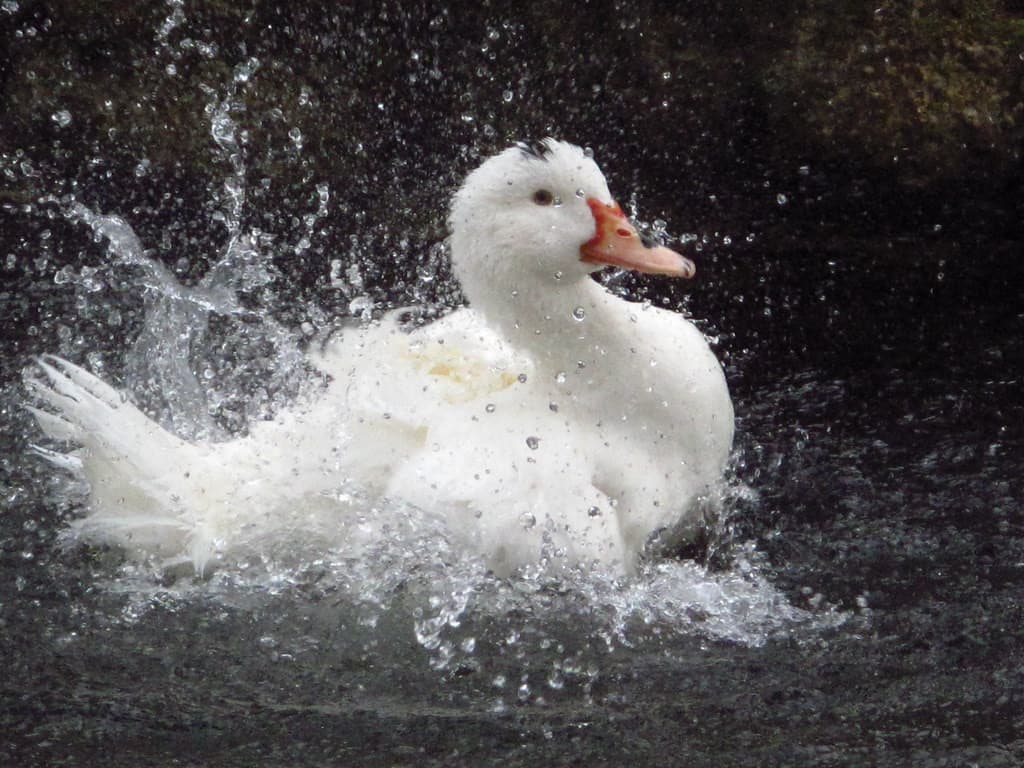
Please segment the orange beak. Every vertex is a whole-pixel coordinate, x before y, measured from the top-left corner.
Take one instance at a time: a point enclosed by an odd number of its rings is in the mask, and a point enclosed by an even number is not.
[[[650,273],[667,275],[675,277],[691,278],[695,273],[695,266],[693,262],[668,248],[661,246],[648,247],[644,244],[635,228],[626,217],[617,203],[604,203],[594,198],[586,198],[595,220],[596,230],[593,238],[581,246],[581,262],[613,266]]]

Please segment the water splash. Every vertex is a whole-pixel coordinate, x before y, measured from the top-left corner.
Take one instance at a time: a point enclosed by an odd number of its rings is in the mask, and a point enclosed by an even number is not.
[[[242,380],[236,375],[218,376],[198,359],[210,345],[210,319],[215,316],[231,320],[242,347],[274,349],[272,369],[254,390],[242,410],[264,417],[273,413],[281,402],[270,403],[275,392],[293,393],[301,383],[304,364],[299,342],[315,330],[310,327],[296,332],[275,321],[268,312],[246,308],[239,296],[257,296],[267,309],[274,304],[272,285],[278,277],[272,259],[275,239],[258,230],[243,227],[247,201],[245,138],[231,114],[244,107],[238,93],[260,65],[254,58],[238,65],[224,95],[206,87],[210,136],[230,170],[217,196],[218,208],[213,218],[225,225],[227,243],[200,280],[191,286],[183,285],[167,267],[149,255],[129,223],[119,216],[99,214],[73,197],[44,199],[42,203],[56,203],[67,220],[89,227],[96,242],[104,244],[109,260],[101,269],[131,276],[144,301],[144,319],[139,334],[125,356],[125,380],[131,390],[141,397],[162,425],[187,438],[223,439],[230,434],[214,415],[234,406]],[[290,250],[301,252],[310,247],[318,223],[328,215],[331,194],[326,183],[316,184],[317,209],[303,218],[304,230]],[[74,282],[91,294],[102,284],[94,267],[83,267],[79,272],[67,266],[56,275],[56,282]]]
[[[242,559],[222,563],[207,581],[183,575],[171,587],[161,586],[174,576],[161,564],[124,566],[110,589],[129,595],[122,620],[139,621],[150,610],[198,597],[248,606],[281,597],[315,612],[324,602],[371,631],[383,622],[399,628],[402,644],[413,640],[435,670],[449,675],[466,668],[486,671],[494,682],[496,706],[537,700],[574,687],[588,694],[598,677],[603,655],[636,645],[658,646],[665,638],[689,638],[756,645],[801,625],[825,626],[843,619],[826,608],[812,613],[794,607],[769,582],[753,547],[738,547],[730,569],[717,572],[691,562],[665,561],[649,564],[631,578],[575,568],[558,575],[529,568],[507,580],[491,575],[482,561],[461,551],[439,519],[405,504],[366,499],[339,487],[329,505],[296,510],[294,518],[262,531]],[[233,116],[246,107],[241,94],[261,63],[252,58],[236,66],[227,89],[204,88],[210,138],[229,171],[215,196],[227,243],[202,278],[187,287],[148,253],[130,225],[119,217],[99,214],[76,200],[61,201],[65,217],[88,227],[112,259],[104,268],[130,271],[145,300],[145,316],[140,334],[125,358],[130,388],[160,392],[162,421],[180,435],[216,439],[228,434],[212,415],[238,379],[212,381],[196,369],[197,351],[209,345],[211,317],[229,318],[245,328],[242,344],[269,343],[273,348],[271,391],[281,389],[304,368],[299,340],[310,332],[286,329],[270,316],[275,276],[271,248],[301,254],[308,251],[331,207],[331,192],[327,183],[316,183],[316,210],[305,214],[297,241],[281,246],[257,229],[246,229],[248,194],[245,135]],[[329,264],[331,285],[345,296],[349,314],[368,320],[378,308],[359,264],[392,248],[408,251],[408,240],[366,231],[352,237],[350,254]],[[411,298],[423,304],[435,283],[442,283],[445,246],[439,242],[420,259]],[[162,45],[183,20],[180,3],[172,2]],[[238,296],[263,291],[263,307],[248,308]],[[622,272],[606,280],[611,289],[624,292]],[[289,135],[293,151],[302,151],[302,133]],[[337,515],[337,503],[352,505],[354,515]],[[645,228],[666,239],[663,221]],[[84,288],[92,276],[83,269],[77,278]],[[350,522],[339,533],[339,516]],[[290,534],[274,539],[287,526]]]
[[[330,638],[333,654],[361,658],[373,668],[427,666],[453,687],[465,678],[477,693],[482,685],[497,712],[513,706],[546,705],[556,700],[590,700],[595,688],[605,684],[605,675],[636,654],[699,653],[706,644],[735,644],[757,648],[775,638],[797,639],[805,633],[816,636],[851,619],[849,615],[824,606],[812,611],[795,608],[766,579],[757,551],[750,545],[738,548],[735,568],[717,573],[691,562],[665,561],[649,564],[632,578],[574,568],[557,577],[530,569],[504,580],[490,574],[482,562],[451,544],[442,523],[417,510],[395,504],[366,510],[384,523],[353,546],[320,548],[321,541],[222,568],[206,581],[185,578],[171,586],[155,586],[156,572],[128,565],[107,588],[125,598],[119,620],[128,624],[144,622],[153,611],[189,613],[197,602],[224,609],[274,617],[272,641],[281,653]],[[303,622],[282,622],[281,616],[303,617]]]
[[[542,691],[559,690],[569,684],[591,685],[596,674],[593,659],[622,647],[659,643],[670,637],[694,637],[756,646],[797,626],[828,626],[844,619],[825,608],[811,613],[794,607],[769,583],[753,546],[738,547],[730,570],[715,571],[691,562],[663,561],[646,565],[638,575],[625,580],[615,574],[572,569],[554,579],[542,569],[526,570],[507,580],[489,574],[484,563],[451,544],[448,531],[437,517],[399,503],[369,499],[340,490],[329,507],[295,510],[301,524],[281,520],[281,527],[261,530],[262,540],[249,542],[247,557],[222,564],[208,582],[185,577],[173,588],[182,600],[197,595],[251,604],[256,595],[286,595],[301,602],[312,594],[331,594],[365,626],[375,626],[384,615],[408,632],[439,672],[482,665],[481,659],[521,654],[546,656],[552,643],[566,650],[546,674]],[[260,265],[259,254],[246,237],[234,238],[221,259],[195,288],[183,288],[164,268],[145,257],[135,233],[121,219],[96,215],[79,205],[72,213],[106,241],[110,252],[121,263],[141,268],[147,290],[162,300],[147,318],[143,350],[153,351],[145,345],[205,332],[208,313],[235,314],[244,312],[230,286],[249,264]],[[126,567],[116,587],[133,593],[130,616],[144,616],[147,605],[166,605],[168,590],[153,591],[153,584],[168,579],[163,566]],[[513,694],[520,702],[539,695],[537,687],[521,680]],[[349,266],[344,287],[357,291],[362,287],[357,267]],[[582,640],[565,640],[567,620]],[[717,540],[729,536],[727,520],[722,519]],[[338,502],[352,505],[353,514],[338,514]],[[737,483],[733,496],[743,495],[745,489]],[[256,316],[253,321],[270,325],[268,318]],[[181,411],[185,420],[203,418]],[[340,532],[339,520],[352,521]]]

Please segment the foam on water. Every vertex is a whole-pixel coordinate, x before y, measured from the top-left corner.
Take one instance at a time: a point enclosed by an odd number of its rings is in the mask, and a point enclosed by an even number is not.
[[[816,633],[847,621],[851,616],[823,603],[808,611],[795,606],[768,580],[766,564],[752,543],[733,544],[723,530],[716,545],[728,549],[729,568],[715,569],[690,561],[651,559],[630,576],[584,567],[559,567],[557,556],[503,579],[493,575],[482,560],[463,549],[439,517],[397,501],[370,498],[352,489],[338,491],[331,505],[297,512],[302,524],[262,528],[247,541],[233,542],[232,551],[245,551],[244,555],[222,558],[207,578],[197,578],[188,566],[177,573],[165,563],[124,564],[104,588],[127,598],[121,617],[129,623],[144,619],[153,609],[209,601],[225,607],[247,610],[275,605],[321,614],[325,624],[360,627],[355,650],[360,653],[374,652],[409,661],[407,647],[413,638],[436,671],[486,670],[493,660],[514,658],[523,663],[556,657],[584,685],[601,665],[599,659],[620,649],[638,647],[652,652],[680,639],[760,646],[774,638]],[[735,483],[736,496],[744,489]]]
[[[760,557],[751,544],[734,547],[732,568],[716,571],[691,561],[664,560],[647,563],[632,577],[578,567],[555,573],[541,566],[502,579],[491,574],[481,560],[452,543],[443,523],[419,510],[394,502],[379,506],[366,505],[365,528],[350,529],[351,538],[339,544],[336,536],[289,537],[267,545],[260,554],[224,563],[205,580],[186,574],[168,586],[166,571],[155,566],[124,565],[105,588],[128,598],[121,617],[129,623],[141,620],[153,609],[200,600],[244,610],[286,602],[291,610],[321,612],[331,624],[362,627],[360,650],[407,658],[406,648],[413,638],[436,670],[482,669],[496,658],[516,657],[520,660],[555,657],[598,665],[601,658],[622,648],[645,648],[654,652],[676,638],[759,646],[773,638],[818,632],[846,621],[850,616],[824,605],[813,611],[796,608],[767,580]]]

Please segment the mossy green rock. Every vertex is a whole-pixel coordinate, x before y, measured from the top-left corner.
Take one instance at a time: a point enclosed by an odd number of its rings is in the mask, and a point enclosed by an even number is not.
[[[766,88],[774,97],[770,113],[778,130],[843,155],[858,157],[875,168],[891,168],[905,184],[923,185],[979,170],[1008,171],[1020,160],[1020,149],[1024,144],[1024,18],[1012,15],[999,0],[888,1],[867,3],[856,0],[829,2],[810,0],[796,16],[791,43],[779,51],[777,60],[764,71]]]

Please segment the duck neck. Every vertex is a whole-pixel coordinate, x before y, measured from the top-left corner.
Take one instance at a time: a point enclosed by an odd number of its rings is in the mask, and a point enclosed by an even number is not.
[[[587,379],[610,370],[620,370],[629,354],[629,341],[625,337],[629,321],[629,304],[614,297],[587,276],[570,281],[566,278],[553,278],[550,284],[532,283],[527,291],[510,284],[501,301],[476,302],[477,306],[491,324],[498,328],[513,347],[530,355],[541,376],[548,376],[559,384],[582,374]]]

